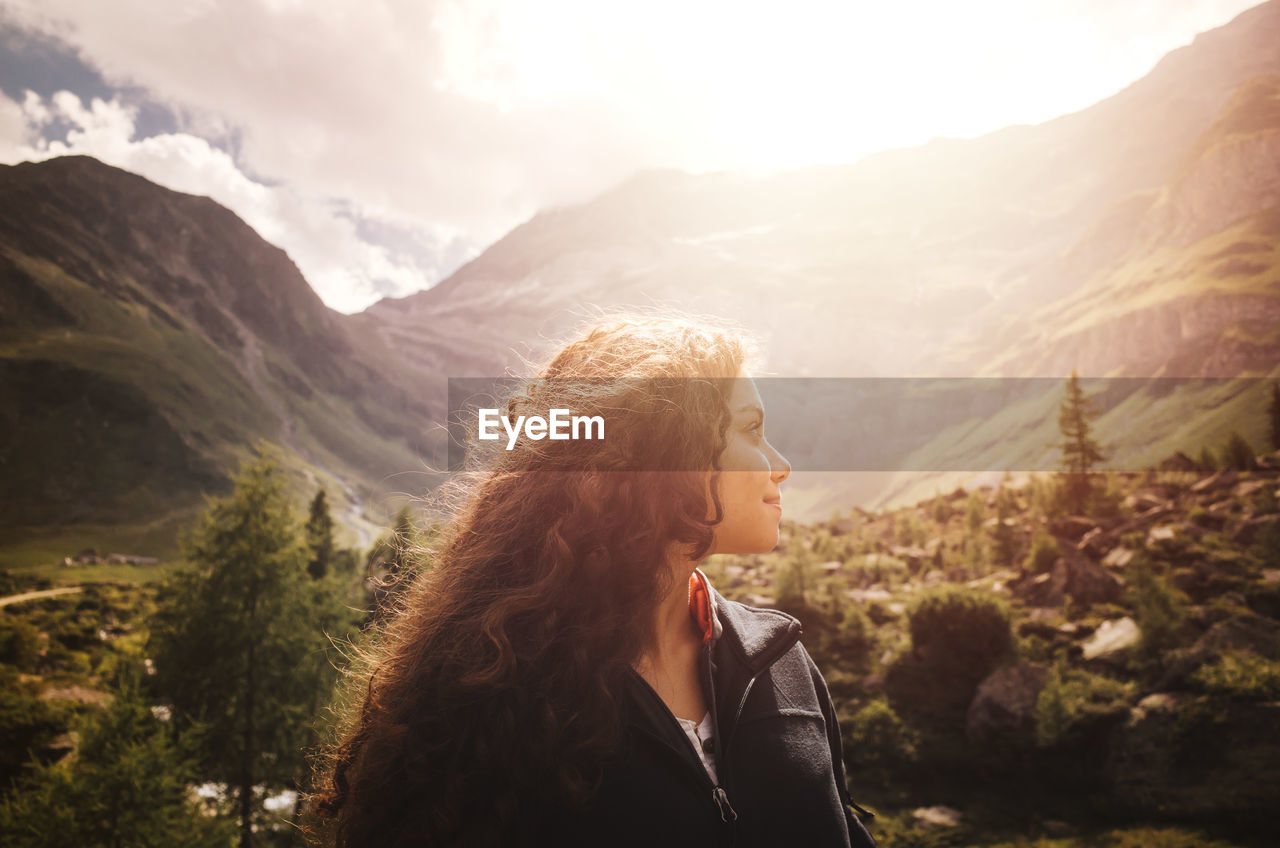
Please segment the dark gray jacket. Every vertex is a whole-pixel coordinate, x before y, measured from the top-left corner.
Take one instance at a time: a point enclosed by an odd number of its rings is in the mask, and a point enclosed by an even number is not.
[[[637,673],[626,699],[628,737],[620,754],[606,769],[603,784],[588,812],[552,828],[555,842],[567,845],[653,846],[851,846],[875,846],[874,841],[849,805],[837,720],[824,679],[800,642],[801,624],[788,614],[729,601],[711,588],[714,634],[703,646],[699,664],[704,688],[712,707],[714,760],[721,785],[714,785],[671,711]]]

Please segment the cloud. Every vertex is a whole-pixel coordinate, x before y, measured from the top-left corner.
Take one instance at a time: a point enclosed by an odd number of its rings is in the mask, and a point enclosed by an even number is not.
[[[62,155],[85,154],[142,176],[177,191],[208,196],[236,212],[265,239],[285,249],[326,304],[340,311],[355,311],[385,295],[403,295],[427,287],[440,269],[392,258],[388,249],[361,239],[355,219],[341,205],[304,193],[288,185],[269,186],[247,177],[228,154],[198,136],[176,132],[135,139],[135,111],[116,100],[93,99],[87,106],[72,92],[61,91],[46,99],[28,91],[21,105],[0,95],[0,161],[42,160]],[[50,140],[43,136],[55,127],[66,127],[62,137]]]

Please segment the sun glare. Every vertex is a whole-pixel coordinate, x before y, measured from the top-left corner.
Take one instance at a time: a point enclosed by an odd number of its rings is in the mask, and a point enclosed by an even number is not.
[[[445,65],[448,86],[469,96],[510,108],[585,104],[626,113],[629,122],[651,127],[677,161],[660,163],[697,170],[736,167],[771,168],[851,161],[880,149],[922,143],[936,136],[967,137],[1017,123],[1038,122],[1089,105],[1137,78],[1169,47],[1147,29],[1139,40],[1108,31],[1103,20],[1065,2],[1042,5],[993,0],[977,5],[933,1],[898,4],[835,3],[800,0],[786,5],[717,1],[690,4],[663,0],[633,6],[551,0],[537,4],[447,5],[438,20],[451,56]],[[1139,25],[1133,15],[1119,15],[1110,25]]]

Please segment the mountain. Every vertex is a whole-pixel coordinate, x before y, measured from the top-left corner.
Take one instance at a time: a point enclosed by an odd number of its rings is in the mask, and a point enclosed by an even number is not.
[[[878,154],[850,164],[762,174],[643,172],[588,203],[540,212],[434,288],[345,317],[325,307],[285,255],[212,200],[175,193],[90,159],[73,157],[0,168],[0,549],[66,527],[138,526],[140,537],[171,540],[206,492],[222,491],[237,461],[257,439],[282,446],[299,492],[324,483],[347,525],[369,530],[386,520],[377,507],[390,489],[421,494],[440,478],[425,469],[439,462],[445,377],[501,375],[547,353],[555,339],[604,308],[668,308],[735,319],[763,342],[763,373],[788,377],[1047,377],[1046,390],[1005,415],[936,387],[930,416],[903,417],[910,404],[885,404],[895,457],[915,469],[1034,467],[1053,436],[1054,382],[1076,367],[1085,376],[1257,378],[1278,373],[1280,319],[1280,0],[1273,0],[1169,54],[1143,79],[1088,109],[1044,123]],[[1259,382],[1185,389],[1175,416],[1148,393],[1117,396],[1098,426],[1128,463],[1157,461],[1175,449],[1195,451],[1238,427],[1259,448],[1262,424],[1251,420]],[[800,515],[821,516],[854,503],[910,501],[955,484],[944,476],[814,474],[788,495]],[[824,423],[817,436],[848,439],[847,415]],[[822,444],[802,429],[790,434],[802,444]]]
[[[510,348],[557,336],[582,317],[583,306],[666,304],[734,318],[762,337],[769,354],[768,370],[785,376],[973,376],[988,373],[1063,376],[1078,364],[1102,375],[1123,364],[1128,373],[1177,367],[1178,350],[1158,363],[1101,361],[1098,373],[1071,359],[1072,346],[1030,362],[1020,355],[1046,331],[1042,315],[1053,315],[1064,299],[1083,299],[1106,310],[1106,275],[1120,260],[1137,261],[1134,243],[1142,235],[1144,245],[1181,234],[1175,250],[1188,250],[1232,223],[1236,190],[1217,180],[1250,181],[1273,148],[1262,147],[1224,159],[1214,132],[1230,132],[1233,115],[1252,114],[1252,92],[1280,73],[1280,3],[1262,5],[1166,56],[1145,78],[1095,106],[1036,126],[1013,127],[972,140],[938,140],[921,147],[870,156],[852,165],[758,175],[647,172],[587,204],[546,211],[522,225],[440,285],[409,297],[377,303],[366,313],[411,346],[434,344],[438,327],[472,343],[466,356],[446,359],[452,373],[498,373],[516,361]],[[1275,185],[1258,185],[1247,207],[1260,212],[1276,201]],[[1205,324],[1207,334],[1230,332],[1235,321],[1229,308]],[[1266,133],[1280,126],[1269,112],[1252,132]],[[1137,344],[1131,325],[1103,329]],[[1198,205],[1205,194],[1218,196],[1216,211]]]
[[[283,446],[301,487],[323,481],[357,526],[370,523],[358,510],[384,476],[419,468],[429,439],[426,423],[440,410],[404,387],[413,381],[383,349],[380,336],[361,333],[360,322],[326,308],[283,251],[268,244],[234,214],[207,198],[179,194],[84,156],[0,168],[0,448],[0,534],[21,536],[25,527],[137,522],[199,505],[202,493],[226,490],[229,471],[257,439]]]
[[[439,327],[468,342],[465,355],[445,358],[450,374],[497,374],[543,354],[553,341],[600,308],[665,306],[735,319],[763,341],[765,374],[792,377],[1062,378],[1075,368],[1084,376],[1258,378],[1280,367],[1280,108],[1280,2],[1254,8],[1164,57],[1145,77],[1093,107],[1035,126],[1016,126],[970,140],[945,140],[871,156],[853,164],[767,174],[647,172],[585,204],[541,212],[435,288],[403,298],[383,300],[366,312],[408,349],[439,344]],[[1056,439],[1057,383],[1013,415],[980,420],[971,413],[970,387],[942,385],[929,420],[896,418],[881,427],[912,469],[1052,468],[1045,447]],[[1177,393],[1181,415],[1167,412],[1168,394],[1141,392],[1111,401],[1118,412],[1097,422],[1121,468],[1159,460],[1176,449],[1196,451],[1238,428],[1263,448],[1260,382],[1229,386],[1206,382]],[[791,488],[802,515],[819,518],[848,503],[908,503],[964,481],[940,471],[923,475],[813,473]],[[801,428],[779,434],[779,444],[826,445]],[[850,398],[821,397],[817,404],[846,409]],[[911,405],[883,402],[890,415]],[[842,393],[833,383],[813,390]]]

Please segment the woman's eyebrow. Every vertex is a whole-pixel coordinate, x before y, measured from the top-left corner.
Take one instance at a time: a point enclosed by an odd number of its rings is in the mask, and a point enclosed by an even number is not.
[[[749,404],[740,407],[734,411],[734,415],[747,411],[753,411],[759,414],[762,419],[764,418],[764,413],[761,407],[753,404]]]

